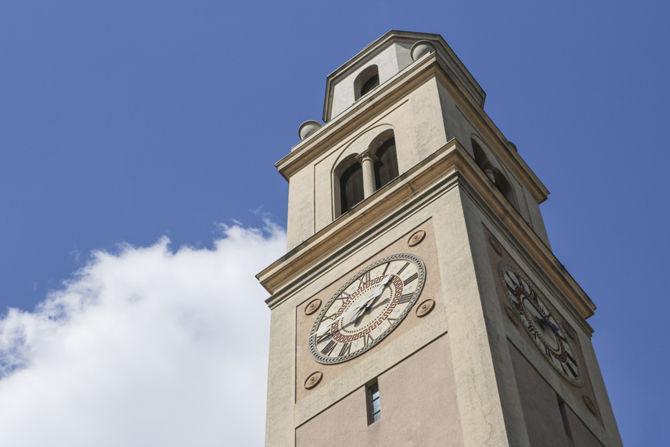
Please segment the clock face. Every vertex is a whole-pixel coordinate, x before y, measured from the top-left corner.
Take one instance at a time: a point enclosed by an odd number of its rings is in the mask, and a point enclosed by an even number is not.
[[[580,382],[580,372],[571,343],[561,324],[552,313],[550,308],[522,275],[511,269],[503,268],[501,272],[507,294],[513,309],[517,312],[526,331],[535,344],[558,372],[569,381],[576,384]]]
[[[340,363],[362,354],[377,344],[399,325],[417,301],[425,282],[425,268],[423,262],[416,256],[409,254],[398,254],[377,261],[352,277],[326,304],[318,315],[310,333],[309,340],[310,351],[318,362],[326,364]]]

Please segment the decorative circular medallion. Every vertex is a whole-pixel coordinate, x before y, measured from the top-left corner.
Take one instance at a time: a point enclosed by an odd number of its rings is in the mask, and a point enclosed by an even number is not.
[[[316,371],[314,372],[308,376],[304,383],[304,387],[307,389],[311,389],[317,386],[321,380],[323,376],[323,375],[320,371]]]
[[[435,301],[431,299],[426,299],[428,300],[425,300],[419,304],[416,310],[416,314],[419,318],[423,317],[427,315],[432,311],[435,306]]]
[[[310,351],[317,362],[324,364],[335,364],[349,360],[369,350],[391,333],[403,320],[416,302],[423,288],[425,280],[425,267],[421,259],[411,254],[403,253],[384,258],[368,266],[353,276],[325,303],[316,319],[309,336]]]
[[[426,235],[426,232],[422,230],[418,230],[411,235],[408,240],[408,246],[413,247],[417,245],[422,242]]]
[[[583,395],[582,398],[585,404],[588,409],[592,414],[597,415],[597,407],[591,398],[587,395]]]
[[[321,299],[316,298],[309,302],[304,311],[306,315],[311,315],[317,311],[320,307],[322,303]]]
[[[500,272],[510,303],[511,308],[519,319],[527,334],[544,356],[563,377],[573,384],[577,385],[581,384],[580,370],[576,359],[575,350],[564,329],[565,323],[559,323],[559,317],[555,316],[547,302],[530,282],[520,273],[509,267],[501,266]]]

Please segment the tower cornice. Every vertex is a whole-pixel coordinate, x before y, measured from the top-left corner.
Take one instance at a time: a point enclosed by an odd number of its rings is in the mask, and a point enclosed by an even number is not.
[[[391,224],[414,212],[417,208],[453,187],[461,186],[475,196],[479,205],[515,240],[526,255],[560,292],[570,305],[570,310],[590,333],[590,326],[584,321],[594,313],[595,306],[588,296],[560,262],[549,248],[478,167],[470,155],[456,139],[453,139],[430,156],[401,175],[358,205],[349,213],[342,216],[310,237],[259,273],[257,277],[263,286],[273,295],[266,302],[272,308],[278,305],[308,282],[322,273],[368,240],[375,237]]]

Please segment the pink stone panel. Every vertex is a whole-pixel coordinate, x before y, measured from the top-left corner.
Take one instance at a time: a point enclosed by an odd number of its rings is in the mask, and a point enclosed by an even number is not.
[[[555,392],[517,349],[510,342],[510,351],[517,382],[522,408],[531,447],[566,447],[570,446],[563,423],[558,403],[558,398]]]
[[[437,446],[454,447],[463,445],[457,406],[448,338],[446,334],[382,374],[378,379],[381,396],[381,420],[368,426],[367,421],[365,388],[360,388],[302,425],[296,431],[296,447],[329,447],[335,445],[345,445],[349,447],[412,447]]]

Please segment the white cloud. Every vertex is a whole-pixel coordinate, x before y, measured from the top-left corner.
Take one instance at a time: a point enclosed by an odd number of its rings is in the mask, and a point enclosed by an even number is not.
[[[149,247],[123,247],[119,254],[99,253],[60,290],[52,292],[33,313],[11,310],[0,321],[0,415],[0,445],[16,447],[85,447],[256,446],[263,445],[269,314],[263,300],[267,296],[253,275],[280,255],[286,246],[283,231],[272,226],[262,231],[235,226],[225,228],[212,249],[181,248],[171,252],[167,239]]]

